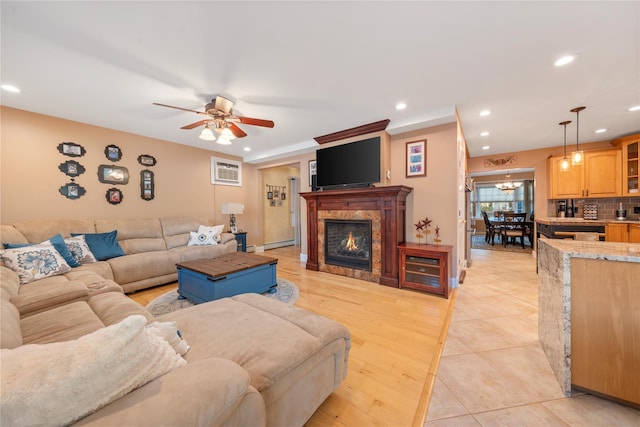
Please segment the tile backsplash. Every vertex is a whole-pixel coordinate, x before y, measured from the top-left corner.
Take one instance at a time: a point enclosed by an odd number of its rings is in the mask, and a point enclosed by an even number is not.
[[[578,208],[575,217],[579,218],[583,217],[585,203],[588,204],[597,204],[598,210],[598,220],[616,220],[616,211],[622,203],[622,209],[626,209],[627,213],[627,219],[632,220],[640,220],[640,214],[634,213],[634,207],[640,207],[640,197],[626,197],[624,198],[583,199],[574,199],[574,206]],[[557,206],[555,200],[547,200],[547,217],[557,217]]]

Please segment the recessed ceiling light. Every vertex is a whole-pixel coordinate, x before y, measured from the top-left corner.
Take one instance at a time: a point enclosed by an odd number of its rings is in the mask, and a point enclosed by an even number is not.
[[[480,136],[485,137],[490,135],[490,132],[486,131],[484,131],[480,133]]]
[[[251,148],[249,147],[244,147],[244,151],[246,152],[250,152],[251,150]]]
[[[482,150],[486,150],[490,149],[490,146],[482,146]]]
[[[8,84],[2,84],[0,87],[4,90],[10,92],[16,93],[20,93],[20,89],[12,85]]]
[[[598,129],[594,132],[597,133],[603,133],[607,131],[609,129],[603,128],[602,129]]]
[[[640,105],[635,105],[637,106],[633,106],[627,110],[631,112],[638,111],[640,110]]]
[[[479,114],[479,115],[485,117],[483,116],[487,116],[491,114],[491,111],[489,110],[482,110]]]
[[[557,67],[560,67],[568,64],[574,61],[575,57],[571,55],[566,55],[568,56],[564,56],[555,61],[554,65]]]
[[[395,108],[397,109],[395,110],[401,110],[406,109],[407,106],[406,103],[401,102],[397,104],[396,104]]]

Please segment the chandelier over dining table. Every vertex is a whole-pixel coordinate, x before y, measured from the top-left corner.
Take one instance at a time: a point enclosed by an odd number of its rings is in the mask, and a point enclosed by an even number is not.
[[[505,192],[512,192],[516,189],[520,187],[522,184],[522,182],[514,182],[511,180],[511,176],[509,172],[508,171],[506,175],[504,181],[495,184],[497,188]]]

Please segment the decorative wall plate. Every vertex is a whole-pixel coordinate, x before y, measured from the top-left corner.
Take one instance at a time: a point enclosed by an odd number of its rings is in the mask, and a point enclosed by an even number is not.
[[[80,157],[84,155],[87,151],[81,145],[71,142],[61,142],[57,147],[58,151],[62,154],[67,156],[76,157]]]
[[[121,167],[113,165],[99,165],[98,170],[98,178],[101,183],[120,184],[125,185],[128,183],[129,177],[129,173],[127,167]]]
[[[106,146],[104,151],[106,158],[110,160],[115,162],[120,160],[122,157],[122,152],[120,148],[114,145],[109,145],[107,146]]]
[[[116,205],[121,203],[123,199],[123,196],[122,191],[117,188],[113,187],[114,188],[109,188],[106,192],[105,196],[108,203],[113,204],[111,205]]]
[[[68,176],[72,177],[76,177],[80,175],[85,172],[85,168],[79,163],[73,160],[68,160],[58,166],[59,170],[66,174]]]
[[[153,166],[157,163],[155,158],[153,156],[144,154],[139,156],[138,156],[137,160],[141,165],[148,166]]]
[[[86,191],[83,187],[75,183],[71,182],[59,187],[59,192],[64,196],[70,199],[76,199],[84,195]]]
[[[141,199],[149,201],[154,199],[154,173],[149,170],[142,170],[140,173]]]

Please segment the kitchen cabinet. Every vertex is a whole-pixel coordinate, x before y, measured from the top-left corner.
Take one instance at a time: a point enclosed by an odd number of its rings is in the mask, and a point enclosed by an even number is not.
[[[639,196],[639,156],[640,134],[635,134],[616,140],[620,143],[622,150],[622,196]]]
[[[560,167],[561,157],[551,157],[548,162],[549,182],[549,190],[548,195],[550,199],[593,198],[618,197],[622,195],[622,174],[621,170],[622,160],[622,154],[621,149],[615,149],[584,151],[584,160],[582,165],[571,165],[567,171],[562,171]]]
[[[578,165],[572,166],[566,171],[561,170],[560,164],[564,157],[553,157],[549,159],[548,167],[549,175],[548,184],[549,193],[548,195],[550,199],[564,199],[581,198],[583,190],[583,165]]]
[[[443,295],[447,299],[450,292],[449,280],[450,278],[452,246],[448,245],[414,244],[416,243],[403,243],[398,246],[400,268],[399,287],[415,289]]]
[[[640,283],[637,279],[640,275],[640,262],[620,262],[598,259],[571,258],[570,315],[571,354],[570,359],[571,383],[575,389],[596,393],[602,396],[607,396],[637,405],[640,404],[640,342]]]
[[[619,242],[640,243],[640,224],[628,223],[613,223],[607,225],[605,229],[605,240],[611,242]]]

